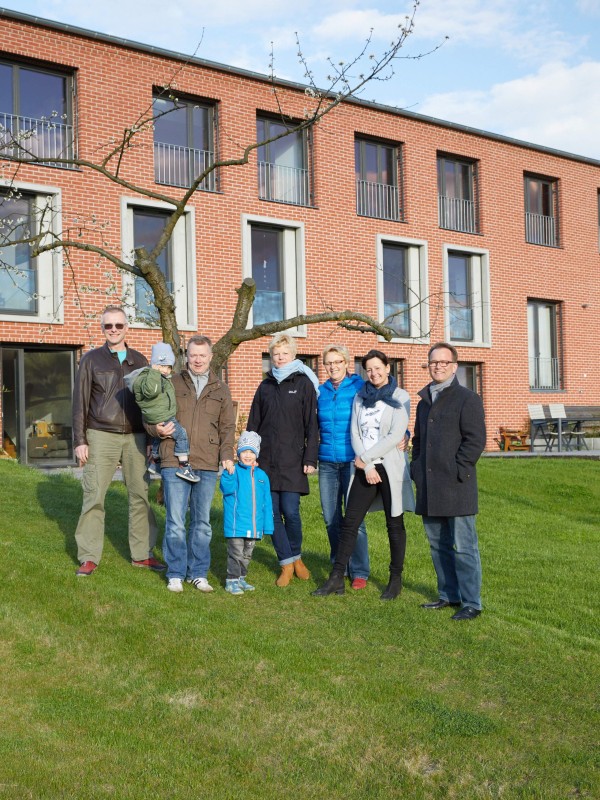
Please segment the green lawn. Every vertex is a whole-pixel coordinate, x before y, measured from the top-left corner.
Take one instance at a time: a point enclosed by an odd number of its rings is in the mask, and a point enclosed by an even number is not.
[[[316,599],[308,594],[328,573],[327,545],[314,482],[312,496],[303,500],[307,563],[315,578],[307,584],[296,580],[286,589],[275,588],[276,563],[270,542],[259,544],[249,575],[258,590],[237,598],[223,592],[225,553],[219,500],[214,505],[213,595],[204,595],[187,586],[183,595],[170,594],[160,576],[128,566],[125,487],[114,483],[108,496],[107,533],[103,562],[93,577],[76,579],[74,535],[81,498],[79,482],[65,475],[46,475],[0,460],[0,602],[1,616],[0,659],[4,692],[0,721],[0,798],[146,798],[271,800],[277,798],[361,800],[476,798],[600,798],[598,771],[598,579],[600,563],[600,464],[591,460],[486,460],[481,463],[479,528],[484,572],[484,615],[470,623],[452,623],[449,612],[423,612],[419,603],[436,598],[434,575],[420,519],[407,514],[409,541],[403,594],[394,603],[381,603],[378,594],[387,581],[388,556],[382,513],[368,517],[373,576],[366,591]]]

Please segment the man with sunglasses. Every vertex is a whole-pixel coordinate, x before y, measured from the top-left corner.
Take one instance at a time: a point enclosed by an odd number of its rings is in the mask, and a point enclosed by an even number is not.
[[[121,463],[129,500],[129,543],[133,566],[148,568],[157,572],[166,569],[151,553],[156,540],[156,522],[148,501],[148,485],[145,477],[146,469],[147,436],[142,421],[141,413],[132,393],[125,387],[124,376],[149,364],[144,356],[126,345],[125,339],[128,328],[125,312],[118,306],[108,306],[101,315],[101,326],[106,342],[82,355],[75,381],[73,401],[73,423],[75,456],[84,469],[82,481],[83,505],[75,536],[80,566],[76,574],[84,577],[92,574],[100,562],[104,540],[105,496],[117,467]]]
[[[410,474],[417,488],[416,513],[422,515],[437,578],[439,599],[422,605],[426,610],[439,610],[449,607],[457,607],[452,620],[472,620],[481,614],[481,567],[475,522],[478,506],[476,464],[485,446],[486,436],[483,405],[479,395],[460,385],[456,377],[458,354],[452,345],[442,342],[431,346],[428,356],[428,366],[432,381],[419,392],[421,399],[417,407]]]

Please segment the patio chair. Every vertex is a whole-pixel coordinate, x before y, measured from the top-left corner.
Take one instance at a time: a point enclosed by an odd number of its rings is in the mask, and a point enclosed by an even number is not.
[[[540,437],[543,441],[545,446],[545,452],[551,451],[555,442],[558,437],[558,434],[552,425],[547,420],[542,404],[528,404],[528,410],[531,426],[531,451],[534,452],[536,440]]]

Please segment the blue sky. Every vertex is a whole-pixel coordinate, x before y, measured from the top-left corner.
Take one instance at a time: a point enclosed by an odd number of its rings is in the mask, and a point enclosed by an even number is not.
[[[600,0],[420,0],[414,31],[403,52],[409,58],[398,61],[394,78],[367,87],[364,98],[600,160]],[[385,47],[412,8],[410,0],[359,2],[352,0],[311,0],[286,4],[278,0],[224,0],[208,3],[204,0],[104,0],[92,5],[76,0],[3,0],[4,7],[188,54],[197,50],[197,56],[263,73],[268,72],[272,41],[277,75],[304,83],[304,73],[296,57],[295,32],[301,37],[302,49],[321,86],[326,85],[327,57],[344,62],[359,51],[370,29],[374,29],[372,50]],[[441,49],[419,60],[410,59],[442,43]]]

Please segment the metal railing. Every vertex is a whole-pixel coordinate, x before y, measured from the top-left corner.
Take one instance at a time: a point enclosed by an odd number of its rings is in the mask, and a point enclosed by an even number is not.
[[[258,161],[258,169],[259,199],[297,205],[308,206],[310,202],[308,169],[289,167],[266,162]]]
[[[159,184],[181,187],[185,188],[190,186],[195,179],[214,163],[214,153],[210,151],[199,150],[160,142],[154,142],[155,181]],[[216,170],[212,170],[201,183],[199,189],[207,191],[216,191]]]
[[[400,220],[399,198],[398,187],[393,185],[371,182],[363,180],[356,180],[357,202],[357,215],[395,221]]]
[[[72,125],[61,123],[58,118],[39,119],[0,113],[0,157],[23,160],[38,160],[47,166],[55,158],[74,159],[74,131]],[[75,169],[76,165],[66,164],[56,164],[56,166],[68,169]]]
[[[471,200],[466,200],[438,194],[439,224],[441,228],[471,233],[476,233],[477,229],[476,225],[475,202]]]
[[[557,241],[555,219],[554,217],[526,212],[525,216],[526,226],[526,242],[549,246],[557,246]]]
[[[531,389],[550,389],[555,390],[561,388],[560,381],[560,368],[559,359],[555,357],[551,358],[547,357],[529,357],[529,381]]]

